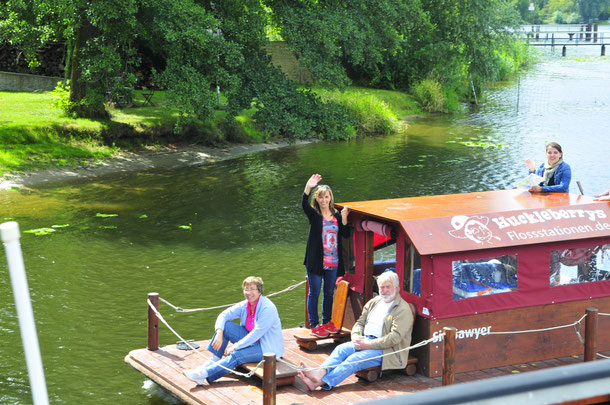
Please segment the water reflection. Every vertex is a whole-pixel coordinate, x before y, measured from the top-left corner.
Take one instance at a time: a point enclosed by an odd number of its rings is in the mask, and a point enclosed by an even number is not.
[[[411,122],[408,134],[340,143],[304,145],[259,153],[207,166],[114,175],[102,179],[43,186],[28,190],[0,192],[0,220],[18,220],[22,231],[65,224],[46,236],[22,233],[22,242],[49,390],[52,402],[83,403],[165,403],[164,399],[142,387],[143,377],[121,361],[128,351],[146,345],[146,295],[153,290],[180,307],[202,307],[230,303],[243,299],[238,287],[245,276],[255,274],[264,278],[267,292],[277,291],[304,279],[302,262],[308,224],[300,209],[300,194],[311,173],[322,173],[339,202],[508,188],[527,173],[523,161],[527,157],[543,160],[545,141],[559,141],[574,172],[571,192],[578,192],[573,180],[581,180],[586,194],[596,194],[610,186],[605,136],[610,126],[609,58],[573,59],[552,58],[516,82],[501,83],[490,93],[482,105],[454,116],[434,116]],[[0,344],[4,349],[0,353],[0,403],[29,403],[29,389],[4,255],[0,261]],[[185,338],[209,338],[217,311],[178,315],[161,306],[166,318]],[[284,327],[295,327],[304,320],[303,289],[275,297]],[[161,328],[161,344],[172,344],[177,339]]]

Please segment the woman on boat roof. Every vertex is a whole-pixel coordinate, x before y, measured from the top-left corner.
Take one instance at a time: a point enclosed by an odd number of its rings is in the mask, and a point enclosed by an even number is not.
[[[276,306],[267,297],[263,296],[263,280],[258,277],[250,276],[245,279],[242,284],[245,300],[234,305],[221,312],[217,318],[215,325],[215,333],[207,348],[213,355],[212,359],[203,365],[196,368],[183,370],[185,376],[199,385],[203,385],[204,381],[212,382],[220,378],[240,365],[251,362],[258,363],[263,359],[263,353],[274,353],[278,358],[284,355],[284,344],[281,323]],[[239,318],[239,325],[231,321]]]
[[[312,335],[323,338],[340,331],[331,322],[334,288],[337,277],[344,274],[341,238],[349,236],[349,228],[347,227],[348,207],[344,207],[341,212],[335,209],[332,191],[328,185],[318,185],[322,178],[321,174],[313,174],[307,182],[302,197],[302,207],[308,219],[310,225],[304,262],[306,268],[309,287],[307,302],[307,309]],[[323,282],[322,323],[319,325],[318,302]],[[313,188],[311,203],[307,201]]]
[[[543,177],[543,181],[538,185],[533,186],[529,191],[536,192],[569,192],[569,187],[571,179],[571,169],[569,165],[563,161],[563,154],[561,146],[557,143],[551,142],[546,145],[546,161],[536,169],[536,163],[534,159],[528,159],[524,162],[528,168],[530,173],[534,173],[539,176]]]

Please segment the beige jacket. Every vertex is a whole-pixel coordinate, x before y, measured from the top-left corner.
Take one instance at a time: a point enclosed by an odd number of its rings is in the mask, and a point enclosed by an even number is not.
[[[383,324],[382,332],[382,336],[373,340],[370,342],[373,349],[382,349],[384,354],[395,352],[410,346],[412,332],[414,321],[414,315],[409,304],[398,295],[390,309]],[[382,370],[406,368],[408,360],[408,350],[382,357]],[[363,334],[364,327],[369,315],[376,304],[381,301],[381,297],[377,296],[365,304],[362,314],[356,322],[351,332],[352,340],[356,334]]]

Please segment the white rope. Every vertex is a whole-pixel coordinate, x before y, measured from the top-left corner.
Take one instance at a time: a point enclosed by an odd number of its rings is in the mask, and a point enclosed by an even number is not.
[[[559,329],[563,328],[572,327],[578,324],[587,316],[583,315],[579,320],[570,324],[563,325],[545,328],[528,330],[514,331],[489,332],[487,333],[491,335],[496,334],[514,334],[529,333],[547,331]]]
[[[416,344],[400,350],[388,353],[383,354],[376,356],[351,362],[344,362],[341,364],[355,364],[387,356],[424,346],[435,340],[439,339],[441,337],[446,335],[443,331],[442,333],[432,338],[423,341]],[[310,371],[329,368],[336,367],[336,365],[313,367],[303,367],[297,366],[278,357],[277,361],[281,362],[294,370],[299,371]]]
[[[191,309],[186,309],[174,305],[168,301],[160,297],[159,296],[159,300],[171,307],[177,312],[190,312],[203,311],[230,307],[236,304],[236,303],[217,306],[211,307],[207,307]],[[286,292],[291,291],[295,289],[306,282],[303,279],[303,281],[288,287],[283,290],[267,295],[268,298]]]
[[[596,355],[606,359],[610,359],[610,356],[607,356],[600,353],[596,353],[598,354]]]
[[[610,313],[598,313],[599,316],[610,316]]]
[[[182,342],[183,342],[192,350],[200,356],[206,360],[208,360],[202,353],[198,351],[186,340],[179,335],[165,320],[150,300],[147,300],[149,306],[153,311],[156,315],[159,320]],[[217,362],[210,360],[216,365],[228,371],[237,375],[243,376],[248,378],[252,376],[257,369],[264,363],[264,360],[258,363],[256,367],[248,373],[242,373],[232,369],[230,369]]]

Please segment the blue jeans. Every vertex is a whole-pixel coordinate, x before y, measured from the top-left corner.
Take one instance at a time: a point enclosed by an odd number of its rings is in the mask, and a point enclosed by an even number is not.
[[[309,290],[307,300],[307,309],[311,328],[317,327],[319,323],[318,306],[318,301],[322,284],[323,281],[322,318],[322,323],[324,324],[330,322],[332,314],[332,312],[334,289],[337,276],[337,269],[333,270],[322,270],[322,275],[317,275],[307,271],[307,275],[309,286]]]
[[[381,356],[383,352],[382,349],[356,350],[352,342],[346,342],[336,347],[326,361],[321,365],[326,366],[336,366],[327,368],[327,374],[321,379],[327,386],[322,386],[323,389],[329,390],[337,385],[352,374],[364,369],[377,366],[381,366],[382,362],[382,357],[371,359],[372,357]],[[366,359],[370,359],[368,360],[353,364],[344,364]]]
[[[263,355],[259,341],[250,346],[236,350],[227,356],[223,358],[222,357],[229,342],[234,343],[239,341],[249,333],[246,328],[231,321],[225,323],[223,337],[223,343],[217,351],[213,348],[211,343],[216,335],[216,332],[207,348],[207,350],[222,359],[217,363],[229,369],[234,369],[241,364],[253,362],[258,363],[263,359]],[[207,381],[212,382],[220,378],[230,372],[218,365],[214,364],[206,369],[208,374]]]

